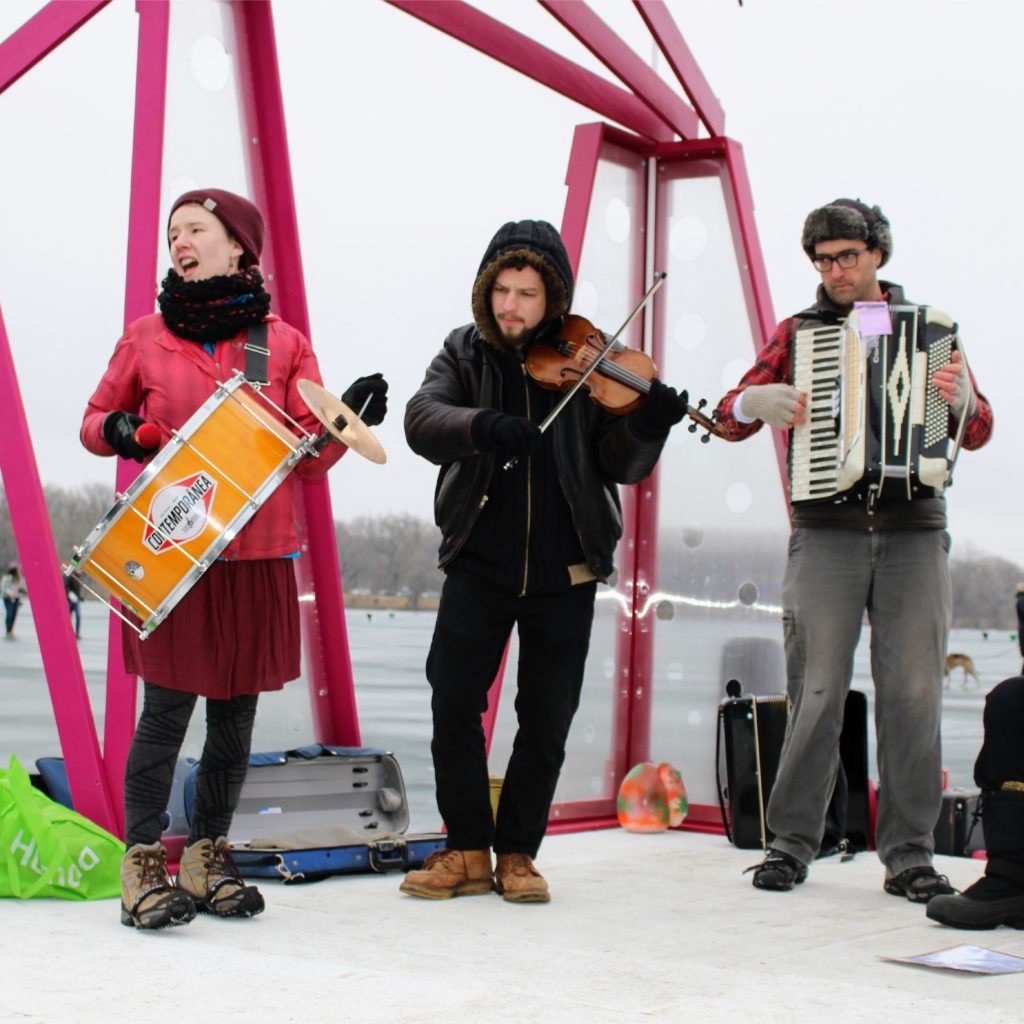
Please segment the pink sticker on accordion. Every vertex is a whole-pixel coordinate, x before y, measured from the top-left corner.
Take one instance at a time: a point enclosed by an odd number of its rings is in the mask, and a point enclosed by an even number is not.
[[[858,314],[858,324],[861,335],[866,336],[891,335],[892,327],[888,304],[884,302],[855,302],[854,307]]]
[[[201,471],[183,478],[162,488],[153,496],[148,513],[143,539],[144,543],[156,554],[161,554],[177,543],[184,543],[198,537],[206,526],[218,482],[205,472]]]

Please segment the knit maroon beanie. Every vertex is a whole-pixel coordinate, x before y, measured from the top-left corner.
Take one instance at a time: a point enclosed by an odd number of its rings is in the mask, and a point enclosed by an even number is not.
[[[171,215],[181,206],[190,203],[198,204],[214,214],[224,225],[229,234],[241,245],[244,250],[239,262],[239,269],[258,264],[264,240],[264,220],[258,208],[249,199],[221,189],[198,189],[182,194],[172,205],[168,218],[168,229]]]

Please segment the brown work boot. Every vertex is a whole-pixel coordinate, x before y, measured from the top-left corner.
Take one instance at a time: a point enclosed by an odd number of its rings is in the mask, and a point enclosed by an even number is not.
[[[410,895],[431,899],[447,899],[457,896],[484,894],[493,891],[491,853],[489,849],[463,851],[450,849],[443,849],[433,852],[426,860],[421,869],[408,872],[400,887],[401,891]]]
[[[148,845],[136,844],[126,851],[121,866],[122,901],[121,908],[121,923],[126,926],[147,929],[159,929],[174,925],[186,924],[196,916],[196,906],[189,895],[175,888],[167,870],[166,851],[163,845],[158,841]]]
[[[227,840],[222,836],[216,840],[204,839],[186,847],[182,855],[176,885],[192,897],[199,911],[222,917],[251,917],[263,912],[265,904],[263,896],[255,886],[245,885],[231,856]]]
[[[495,871],[495,889],[506,901],[518,903],[544,903],[550,900],[548,883],[537,870],[530,856],[521,853],[497,854],[497,865]]]

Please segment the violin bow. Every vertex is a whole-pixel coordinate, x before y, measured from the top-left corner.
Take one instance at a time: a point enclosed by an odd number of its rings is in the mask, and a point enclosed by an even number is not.
[[[612,350],[621,335],[630,325],[643,309],[663,283],[667,276],[667,272],[661,271],[656,274],[655,280],[634,309],[611,338],[607,341],[597,356],[566,393],[555,407],[539,426],[542,435],[551,425],[593,372],[597,370],[606,357]],[[517,464],[519,456],[514,456],[504,464],[503,469],[508,470]]]

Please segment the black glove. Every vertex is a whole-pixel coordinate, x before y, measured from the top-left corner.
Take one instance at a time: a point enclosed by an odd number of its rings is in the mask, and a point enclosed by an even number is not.
[[[685,417],[688,406],[688,395],[686,389],[679,393],[673,388],[662,383],[657,379],[652,379],[649,392],[641,405],[630,414],[630,425],[634,434],[642,441],[656,441],[663,440],[671,428]]]
[[[367,399],[371,398],[361,418],[363,422],[369,426],[376,426],[384,420],[387,412],[387,399],[388,383],[379,372],[371,375],[357,378],[341,396],[342,401],[358,415]]]
[[[529,455],[538,451],[544,437],[537,426],[524,417],[509,415],[493,409],[488,409],[481,412],[472,419],[470,429],[473,442],[479,451],[491,451],[498,450],[511,455]]]
[[[123,458],[141,462],[158,449],[159,443],[148,448],[141,445],[136,437],[136,431],[147,423],[140,416],[124,411],[113,411],[106,416],[102,425],[102,434],[105,441]],[[147,425],[150,432],[153,429],[151,425]]]

